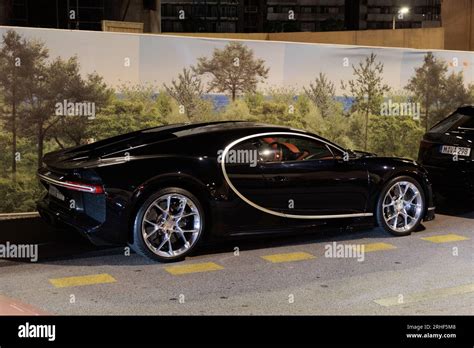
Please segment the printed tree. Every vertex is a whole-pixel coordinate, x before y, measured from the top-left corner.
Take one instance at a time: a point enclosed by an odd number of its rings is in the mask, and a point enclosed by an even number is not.
[[[168,94],[172,97],[183,107],[186,114],[191,121],[198,116],[200,107],[202,103],[202,99],[204,92],[201,80],[192,70],[184,68],[182,72],[178,76],[177,80],[173,79],[170,86],[164,84],[164,87]]]
[[[252,50],[240,42],[231,42],[222,49],[215,49],[211,58],[209,59],[205,57],[198,58],[198,63],[193,69],[198,75],[210,75],[210,79],[208,91],[214,91],[220,93],[229,93],[234,102],[237,95],[247,93],[256,93],[258,83],[264,80],[268,77],[269,68],[266,68],[262,59],[256,59]]]
[[[447,70],[447,64],[434,56],[432,52],[428,52],[424,58],[424,62],[422,66],[415,69],[415,75],[410,79],[408,84],[405,88],[414,94],[417,100],[419,100],[424,110],[424,120],[425,130],[428,131],[432,123],[431,120],[431,111],[434,109],[439,107],[438,103],[441,99],[445,85],[446,80],[445,77]]]
[[[380,106],[383,101],[384,94],[390,90],[389,86],[383,83],[383,75],[384,65],[376,60],[376,55],[373,53],[363,61],[357,66],[352,65],[353,71],[354,79],[349,81],[347,85],[343,82],[341,84],[343,90],[351,94],[343,94],[347,98],[351,96],[354,98],[353,110],[360,112],[364,115],[365,119],[364,144],[364,149],[367,150],[368,146],[368,138],[369,118],[370,114],[378,114],[380,110]]]
[[[66,100],[72,102],[89,102],[95,104],[96,109],[107,103],[111,93],[103,82],[101,77],[94,73],[83,78],[80,73],[80,67],[76,57],[65,60],[57,58],[50,62],[48,50],[43,43],[36,40],[23,38],[13,30],[8,30],[4,36],[0,53],[0,91],[2,95],[4,106],[3,119],[12,136],[11,156],[13,178],[16,176],[18,155],[17,146],[17,139],[20,134],[34,140],[37,159],[37,164],[40,165],[44,150],[44,144],[48,136],[53,136],[60,143],[59,138],[65,139],[68,144],[79,145],[86,135],[88,122],[87,117],[67,117],[55,115],[55,105]]]
[[[462,72],[452,72],[448,76],[448,64],[435,56],[431,51],[425,55],[423,65],[415,69],[415,75],[410,79],[405,89],[412,93],[416,100],[420,102],[424,111],[424,120],[425,131],[428,131],[433,125],[441,120],[461,105],[472,103],[474,97],[471,92],[472,86],[466,87],[464,81],[464,76]]]
[[[2,46],[0,53],[0,90],[3,94],[4,108],[3,117],[7,126],[11,132],[11,166],[12,176],[15,181],[16,177],[18,156],[17,149],[17,140],[19,131],[20,123],[21,106],[34,90],[33,86],[34,82],[41,74],[43,64],[48,55],[47,51],[43,44],[35,41],[28,41],[23,38],[13,30],[9,30],[3,35]]]
[[[323,118],[326,118],[334,113],[335,101],[335,87],[333,83],[327,79],[327,75],[321,72],[314,82],[311,82],[308,88],[304,87],[304,91],[307,96],[319,109]]]
[[[70,116],[56,115],[56,104],[65,101],[74,103],[78,102],[94,103],[96,111],[108,103],[111,93],[100,76],[95,73],[91,74],[84,78],[80,75],[80,68],[77,57],[67,59],[57,58],[50,63],[41,67],[42,74],[33,81],[29,87],[29,95],[25,107],[28,112],[25,118],[28,123],[25,127],[35,138],[37,145],[37,157],[39,166],[44,152],[44,143],[47,137],[53,137],[60,146],[64,146],[60,139],[69,145],[79,146],[88,136],[88,130],[91,119],[86,115],[74,115]]]

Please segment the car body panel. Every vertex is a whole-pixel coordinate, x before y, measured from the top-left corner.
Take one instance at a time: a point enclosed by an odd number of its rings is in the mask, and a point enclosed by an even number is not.
[[[381,188],[391,178],[397,175],[409,175],[418,178],[425,192],[428,208],[432,207],[431,188],[426,171],[414,161],[392,158],[382,158],[366,153],[353,153],[345,159],[341,158],[344,150],[322,138],[306,132],[290,128],[245,122],[218,122],[212,123],[158,127],[128,134],[71,149],[58,151],[45,155],[43,167],[39,169],[40,180],[47,189],[56,184],[48,178],[100,186],[104,192],[99,194],[84,192],[68,192],[67,188],[57,187],[65,197],[64,202],[56,198],[53,190],[38,203],[40,214],[50,221],[66,223],[80,231],[96,244],[112,244],[132,241],[130,231],[136,211],[150,194],[163,187],[178,187],[187,189],[199,198],[206,211],[206,224],[211,227],[205,237],[210,239],[251,234],[285,232],[328,225],[331,218],[345,225],[358,218],[372,216]],[[262,133],[270,134],[287,133],[297,137],[313,138],[340,153],[327,160],[312,160],[295,162],[263,163],[253,166],[243,166],[224,163],[228,178],[223,173],[223,163],[219,161],[219,155],[236,140]],[[277,214],[271,214],[248,203],[237,194],[234,188],[244,196]],[[295,207],[290,209],[287,204],[290,199],[295,200]],[[425,211],[425,218],[430,219],[435,211]],[[70,204],[70,197],[76,205]]]
[[[474,197],[474,106],[465,106],[458,109],[448,117],[440,122],[424,135],[423,139],[420,144],[419,157],[418,159],[428,171],[434,188],[443,195],[450,196],[455,196],[459,194],[466,195]],[[469,156],[443,153],[443,146],[451,146],[459,151],[460,148],[467,149],[471,152]]]

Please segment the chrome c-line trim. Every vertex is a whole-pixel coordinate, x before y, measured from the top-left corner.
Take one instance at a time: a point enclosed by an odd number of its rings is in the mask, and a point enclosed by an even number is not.
[[[288,132],[268,132],[264,133],[254,134],[236,140],[227,146],[224,150],[222,154],[221,168],[225,179],[227,183],[236,194],[239,197],[245,202],[251,206],[261,211],[275,216],[294,219],[334,219],[343,218],[366,217],[373,216],[373,213],[336,214],[330,215],[303,215],[287,214],[274,211],[261,206],[248,199],[237,190],[229,178],[225,167],[226,159],[229,150],[234,146],[245,140],[263,136],[276,135],[288,135],[304,137],[325,143],[327,146],[335,147],[334,145],[316,137],[304,134]],[[340,149],[343,153],[345,151]]]

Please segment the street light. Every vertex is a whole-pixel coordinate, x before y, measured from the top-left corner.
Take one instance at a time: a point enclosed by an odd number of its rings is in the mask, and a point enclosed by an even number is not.
[[[400,20],[401,19],[403,18],[403,15],[408,14],[410,12],[410,8],[408,7],[402,7],[398,12],[398,13],[393,15],[393,30],[397,29],[396,28],[396,17],[398,14]]]

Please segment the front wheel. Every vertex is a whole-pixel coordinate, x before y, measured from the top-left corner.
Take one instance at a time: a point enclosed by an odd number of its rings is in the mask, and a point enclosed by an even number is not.
[[[204,211],[198,199],[191,193],[184,189],[172,187],[160,190],[148,198],[139,209],[136,215],[133,226],[134,241],[132,248],[138,253],[146,257],[162,262],[171,262],[183,259],[192,251],[200,239],[204,226]]]
[[[379,225],[386,231],[397,236],[404,236],[409,235],[418,228],[423,218],[423,214],[425,210],[425,196],[422,188],[418,181],[411,177],[404,176],[395,178],[386,184],[380,195],[377,205],[376,217]]]

